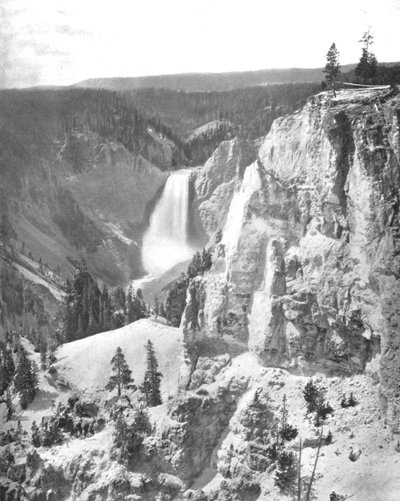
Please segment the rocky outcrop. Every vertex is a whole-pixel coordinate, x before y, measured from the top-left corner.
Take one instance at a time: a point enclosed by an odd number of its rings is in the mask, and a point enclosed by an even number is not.
[[[228,141],[223,141],[208,160],[204,166],[193,171],[192,180],[193,197],[191,211],[194,215],[194,224],[198,234],[206,233],[209,237],[218,229],[223,227],[235,187],[240,184],[246,166],[256,158],[257,148],[253,142],[236,139]]]
[[[238,142],[223,143],[196,178],[200,217],[205,231],[210,234],[219,227],[223,227],[223,239],[216,247],[211,271],[194,286],[203,289],[202,326],[194,329],[184,322],[187,355],[193,353],[193,346],[208,338],[225,344],[228,352],[240,345],[256,354],[264,365],[285,367],[293,372],[307,374],[321,371],[328,375],[362,372],[368,361],[381,353],[380,370],[382,394],[388,409],[388,418],[393,429],[399,429],[400,407],[399,389],[400,341],[397,318],[398,300],[400,295],[398,247],[399,204],[398,199],[400,148],[400,98],[392,92],[368,91],[341,91],[335,99],[325,93],[311,98],[303,109],[292,115],[276,120],[260,148],[256,160],[246,153],[238,154],[241,146]],[[197,362],[191,357],[192,367]]]
[[[219,384],[212,384],[215,380],[215,375],[222,370],[224,364],[220,364],[212,377],[211,363],[208,368],[204,367],[203,374],[208,374],[210,378],[207,382],[203,381],[207,386],[195,392],[189,391],[173,400],[170,405],[168,413],[169,419],[157,427],[157,432],[150,447],[151,455],[146,459],[151,461],[156,470],[176,475],[189,485],[208,467],[215,467],[213,453],[219,448],[230,421],[236,410],[241,395],[246,391],[250,378],[245,376],[238,377],[232,376],[224,380]]]

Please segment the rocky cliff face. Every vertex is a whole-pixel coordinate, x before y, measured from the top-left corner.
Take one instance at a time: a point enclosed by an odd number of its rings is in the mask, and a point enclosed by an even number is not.
[[[183,321],[185,335],[187,362],[182,383],[187,386],[200,354],[215,352],[216,345],[227,352],[250,349],[265,366],[284,367],[295,373],[308,374],[318,372],[347,375],[362,372],[373,357],[380,357],[380,378],[382,395],[392,429],[398,429],[400,425],[398,300],[400,292],[398,250],[400,150],[400,98],[386,91],[341,91],[335,100],[324,93],[312,98],[303,109],[293,115],[278,119],[254,156],[255,145],[244,147],[236,141],[223,143],[196,177],[195,186],[199,201],[199,214],[205,231],[210,235],[219,227],[223,227],[223,239],[216,247],[212,271],[197,281],[198,294],[189,294],[187,311]],[[193,310],[200,318],[193,324],[191,317]],[[196,308],[191,304],[197,296]],[[195,330],[191,324],[201,326]]]

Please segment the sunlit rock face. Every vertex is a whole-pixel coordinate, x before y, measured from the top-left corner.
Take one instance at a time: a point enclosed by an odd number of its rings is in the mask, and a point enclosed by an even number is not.
[[[183,320],[187,352],[198,355],[216,346],[229,352],[250,349],[264,365],[285,367],[296,373],[310,374],[321,371],[328,375],[362,372],[371,360],[380,355],[380,372],[382,392],[392,427],[398,426],[400,394],[399,316],[400,312],[399,260],[398,253],[400,149],[399,131],[400,99],[387,91],[340,91],[336,100],[324,93],[311,98],[303,109],[292,115],[276,120],[269,134],[260,144],[257,157],[249,153],[258,145],[243,145],[236,140],[223,143],[203,168],[196,173],[195,183],[199,204],[199,214],[205,231],[210,235],[219,228],[223,229],[223,240],[215,247],[212,271],[194,284],[201,292],[188,294],[188,308]],[[188,375],[195,365],[193,356],[188,358]],[[193,323],[193,311],[202,316]]]

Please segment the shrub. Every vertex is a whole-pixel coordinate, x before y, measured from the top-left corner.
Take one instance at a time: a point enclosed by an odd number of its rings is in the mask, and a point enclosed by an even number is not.
[[[331,431],[329,431],[326,436],[325,439],[325,443],[326,445],[330,445],[331,444],[333,440],[333,436]]]
[[[353,407],[357,405],[358,403],[354,396],[352,391],[347,399],[346,396],[343,396],[340,403],[341,407],[344,408]]]
[[[146,408],[140,408],[135,411],[134,419],[132,424],[128,424],[121,413],[116,420],[113,441],[114,449],[117,460],[123,463],[129,460],[129,458],[136,456],[138,453],[146,436],[148,436],[151,432],[151,426],[148,414]]]
[[[362,450],[357,451],[357,452],[355,451],[351,448],[349,455],[349,457],[348,455],[350,461],[354,462],[358,460],[362,452],[360,451]]]
[[[284,428],[280,430],[280,435],[282,440],[285,441],[290,441],[296,438],[298,434],[298,432],[297,428],[296,428],[290,424],[286,424]]]
[[[351,392],[347,402],[348,407],[353,407],[357,405],[358,403],[354,396],[352,392]]]

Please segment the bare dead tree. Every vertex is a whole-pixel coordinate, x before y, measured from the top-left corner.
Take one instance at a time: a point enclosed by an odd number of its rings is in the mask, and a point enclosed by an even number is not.
[[[297,501],[301,501],[301,465],[302,447],[302,441],[300,438],[299,447],[299,453],[298,472],[298,484]]]
[[[315,459],[314,465],[308,488],[308,490],[306,496],[306,501],[309,501],[313,482],[314,482],[315,474],[318,461],[323,437],[323,427],[320,432],[320,434],[317,452]]]

